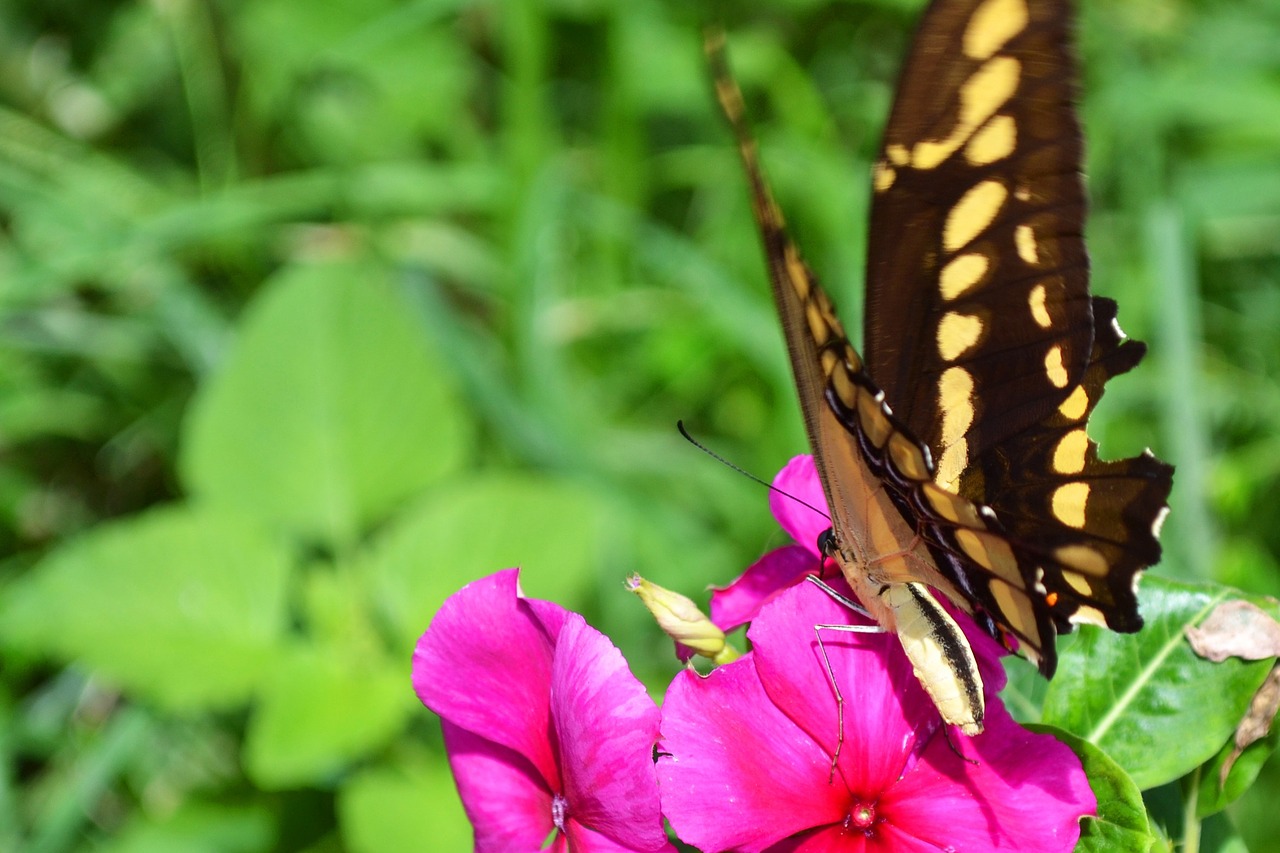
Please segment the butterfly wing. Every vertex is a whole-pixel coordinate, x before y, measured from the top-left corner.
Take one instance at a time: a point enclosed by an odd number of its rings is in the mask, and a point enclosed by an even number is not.
[[[1084,426],[1108,379],[1135,366],[1145,348],[1119,333],[1113,302],[1090,296],[1084,238],[1085,199],[1081,177],[1082,140],[1075,105],[1077,69],[1070,42],[1071,3],[1035,0],[947,0],[933,3],[924,14],[901,78],[874,175],[864,332],[867,370],[906,429],[931,449],[937,486],[994,511],[981,542],[923,508],[934,530],[939,568],[988,619],[996,634],[1014,635],[1047,676],[1054,672],[1054,634],[1082,620],[1129,632],[1141,627],[1134,589],[1138,572],[1159,559],[1158,526],[1165,513],[1173,470],[1149,454],[1117,461],[1100,461]]]
[[[936,601],[921,582],[946,588],[949,582],[937,572],[904,508],[916,491],[932,486],[932,465],[928,449],[908,435],[885,408],[883,396],[866,375],[827,296],[788,235],[782,215],[759,168],[755,144],[745,126],[741,96],[724,62],[722,33],[709,33],[707,45],[720,103],[735,132],[751,188],[751,195],[815,462],[829,506],[836,547],[832,554],[860,601],[884,628],[894,632],[943,718],[971,736],[983,730],[984,703],[981,676],[968,641],[952,617]]]

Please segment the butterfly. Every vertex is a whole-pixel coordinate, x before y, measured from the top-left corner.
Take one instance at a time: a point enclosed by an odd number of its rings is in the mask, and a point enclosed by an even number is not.
[[[1136,596],[1137,575],[1160,559],[1159,528],[1166,514],[1173,469],[1150,453],[1115,461],[1101,460],[1085,426],[1109,379],[1134,367],[1146,351],[1142,343],[1127,339],[1116,322],[1116,303],[1090,294],[1084,232],[1086,201],[1081,173],[1082,137],[1076,110],[1076,64],[1070,39],[1071,3],[1042,0],[935,0],[925,11],[902,73],[873,173],[862,356],[850,343],[831,302],[794,244],[761,169],[738,88],[727,70],[723,33],[710,33],[706,42],[719,100],[737,138],[812,451],[830,510],[831,528],[820,541],[863,605],[884,629],[895,634],[944,720],[970,735],[982,732],[983,685],[968,639],[930,590],[938,590],[1008,648],[1017,650],[1051,678],[1056,667],[1056,635],[1082,622],[1131,633],[1142,627]]]

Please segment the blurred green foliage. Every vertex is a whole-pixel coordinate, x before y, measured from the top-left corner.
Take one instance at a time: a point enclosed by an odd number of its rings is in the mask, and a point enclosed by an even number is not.
[[[526,591],[587,612],[658,692],[674,666],[669,651],[619,582],[631,570],[688,593],[728,579],[779,539],[761,490],[692,451],[673,430],[678,417],[716,449],[766,477],[805,446],[739,170],[702,69],[698,29],[709,8],[676,2],[299,0],[7,0],[0,20],[0,850],[462,850],[470,843],[432,719],[408,686],[411,648],[441,600],[470,578],[519,563]],[[1116,0],[1084,3],[1082,33],[1096,292],[1117,298],[1126,330],[1152,345],[1146,364],[1114,383],[1092,429],[1112,458],[1150,445],[1179,466],[1161,574],[1280,593],[1280,147],[1280,6],[1270,0]],[[721,10],[778,193],[813,264],[858,327],[868,169],[919,1],[773,0]],[[1255,850],[1280,833],[1280,769],[1274,759],[1230,814]]]

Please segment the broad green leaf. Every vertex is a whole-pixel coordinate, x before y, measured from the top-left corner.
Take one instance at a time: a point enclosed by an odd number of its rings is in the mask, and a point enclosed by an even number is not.
[[[1070,747],[1080,759],[1097,802],[1097,816],[1082,818],[1081,836],[1075,851],[1095,851],[1102,853],[1147,853],[1156,839],[1150,826],[1140,791],[1125,771],[1097,747],[1062,730],[1047,726],[1033,725],[1030,729],[1049,733]]]
[[[1000,693],[1001,699],[1016,720],[1024,724],[1040,722],[1041,710],[1048,684],[1035,667],[1023,658],[1010,654],[1001,660],[1008,680],[1005,687]]]
[[[1201,771],[1196,804],[1196,816],[1203,819],[1220,811],[1238,799],[1252,787],[1264,765],[1274,752],[1280,733],[1273,729],[1267,736],[1252,744],[1242,752],[1231,767],[1225,786],[1221,784],[1221,771],[1235,747],[1234,738],[1230,739]]]
[[[221,372],[201,390],[188,420],[181,468],[191,490],[203,499],[229,505],[336,546],[345,546],[395,505],[457,467],[463,453],[465,417],[451,391],[444,371],[388,284],[385,271],[369,262],[292,267],[273,280],[245,313],[239,339]]]
[[[285,595],[289,564],[282,550],[251,523],[228,513],[172,506],[104,525],[54,551],[12,588],[0,612],[0,634],[8,644],[48,653],[90,667],[138,694],[171,707],[229,706],[247,699],[275,655],[287,623]]]
[[[1253,693],[1269,671],[1269,662],[1243,662],[1235,658],[1216,664],[1196,656],[1185,639],[1184,630],[1207,616],[1213,606],[1232,595],[1228,588],[1206,585],[1189,585],[1148,577],[1140,590],[1140,608],[1147,625],[1137,634],[1126,636],[1084,625],[1073,641],[1062,642],[1059,669],[1049,688],[1043,710],[1043,722],[1069,731],[1095,744],[1127,770],[1142,790],[1179,778],[1212,757],[1231,736]]]
[[[472,847],[472,832],[447,765],[441,760],[437,763],[406,768],[378,768],[364,772],[345,783],[339,793],[338,810],[343,837],[348,849],[356,853],[381,853],[385,851],[422,849],[465,850]]]
[[[605,558],[605,533],[600,510],[589,491],[565,481],[531,475],[493,474],[478,477],[433,495],[399,519],[375,547],[372,570],[378,601],[396,629],[402,648],[411,649],[444,599],[470,580],[513,566],[522,567],[521,587],[531,597],[552,599],[572,609],[581,598],[593,570]]]
[[[244,764],[251,778],[264,789],[280,789],[320,783],[384,744],[397,734],[407,717],[418,706],[410,686],[407,658],[399,667],[383,657],[357,660],[345,648],[300,647],[282,659],[250,720],[244,750]]]

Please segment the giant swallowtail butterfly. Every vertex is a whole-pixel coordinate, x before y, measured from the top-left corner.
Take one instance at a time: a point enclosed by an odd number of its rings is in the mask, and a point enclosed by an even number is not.
[[[1082,138],[1075,108],[1076,68],[1069,37],[1071,3],[1042,0],[935,0],[925,12],[903,71],[873,176],[862,358],[851,345],[827,297],[792,241],[758,164],[755,145],[746,128],[740,93],[726,70],[722,34],[707,37],[719,100],[737,135],[809,438],[830,509],[832,529],[823,544],[863,604],[887,631],[895,631],[944,720],[973,735],[983,729],[982,685],[968,641],[926,588],[938,589],[995,637],[1035,662],[1047,678],[1055,672],[1055,636],[1082,621],[1129,633],[1142,627],[1134,593],[1138,573],[1159,560],[1158,527],[1165,513],[1173,469],[1149,453],[1118,461],[1100,460],[1085,425],[1109,378],[1136,366],[1146,348],[1119,331],[1114,301],[1090,295],[1083,233]]]

